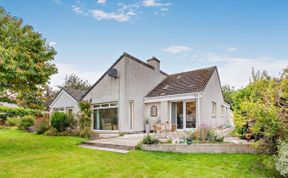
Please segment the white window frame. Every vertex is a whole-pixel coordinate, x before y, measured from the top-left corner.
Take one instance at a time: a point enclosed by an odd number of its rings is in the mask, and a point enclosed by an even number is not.
[[[129,102],[129,130],[132,131],[134,130],[134,102],[135,101],[131,100]]]
[[[119,115],[118,102],[107,102],[109,103],[105,102],[107,103],[99,103],[93,104],[92,111],[93,109],[92,118],[92,129],[93,131],[104,132],[118,132],[119,130],[120,123],[119,122]],[[94,129],[94,114],[95,110],[107,109],[111,109],[112,108],[117,108],[117,112],[118,126],[118,130],[102,130]]]
[[[65,112],[65,108],[63,107],[53,107],[52,112]]]
[[[214,101],[212,101],[212,109],[211,114],[212,118],[216,118],[217,116],[217,103]],[[214,107],[215,105],[215,109]]]
[[[221,117],[224,118],[225,118],[225,112],[226,110],[224,105],[221,105]]]

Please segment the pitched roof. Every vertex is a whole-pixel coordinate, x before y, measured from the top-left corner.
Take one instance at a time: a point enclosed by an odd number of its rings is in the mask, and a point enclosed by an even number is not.
[[[86,91],[73,89],[64,89],[65,93],[66,92],[71,96],[77,101],[79,102],[84,94],[86,93]]]
[[[169,95],[182,94],[188,93],[199,92],[204,90],[209,80],[213,73],[218,68],[215,66],[212,67],[204,68],[190,71],[186,72],[178,73],[170,75],[165,79],[149,93],[146,97],[152,97]]]
[[[137,58],[125,52],[112,64],[112,66],[99,78],[85,94],[83,94],[82,98],[84,98],[84,96],[85,96],[100,82],[108,72],[111,69],[124,57],[126,57],[135,61],[145,66],[154,70],[154,67],[150,65],[149,64],[144,62]],[[161,73],[164,75],[168,76],[168,74],[160,70],[160,74]]]

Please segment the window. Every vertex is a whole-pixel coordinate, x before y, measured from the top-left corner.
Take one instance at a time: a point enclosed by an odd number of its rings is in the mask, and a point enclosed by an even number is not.
[[[224,118],[225,116],[225,109],[224,105],[221,105],[221,117]]]
[[[215,118],[216,118],[216,114],[217,108],[216,102],[212,102],[212,117]]]
[[[67,108],[67,112],[69,116],[73,115],[73,108]]]
[[[150,110],[150,116],[153,117],[157,117],[157,107],[156,106],[152,106]]]
[[[94,106],[93,117],[93,129],[96,130],[118,130],[118,112],[117,103],[106,103],[104,104],[98,104]]]
[[[196,128],[196,102],[194,101],[190,102],[186,102],[186,128]]]
[[[133,126],[134,114],[134,101],[129,101],[129,129],[132,130],[133,130]]]
[[[53,112],[64,112],[64,108],[53,108]]]

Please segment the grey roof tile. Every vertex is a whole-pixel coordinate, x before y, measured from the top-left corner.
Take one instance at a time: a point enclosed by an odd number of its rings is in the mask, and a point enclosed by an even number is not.
[[[186,72],[178,73],[170,75],[165,79],[149,93],[146,97],[152,97],[169,95],[182,94],[188,93],[199,92],[204,90],[210,78],[215,70],[217,70],[216,66],[211,67],[199,69]]]

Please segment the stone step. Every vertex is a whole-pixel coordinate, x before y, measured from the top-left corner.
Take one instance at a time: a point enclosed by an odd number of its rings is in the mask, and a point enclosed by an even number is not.
[[[119,134],[98,134],[100,139],[104,139],[115,138],[119,137]]]
[[[135,148],[135,146],[128,145],[116,143],[106,143],[102,141],[101,143],[98,139],[98,141],[89,141],[85,142],[85,145],[93,146],[97,147],[108,148],[116,149],[129,150],[134,150]]]
[[[91,149],[105,151],[114,152],[119,153],[126,154],[130,151],[129,150],[117,149],[113,148],[99,147],[86,144],[83,144],[79,146],[81,147]]]

